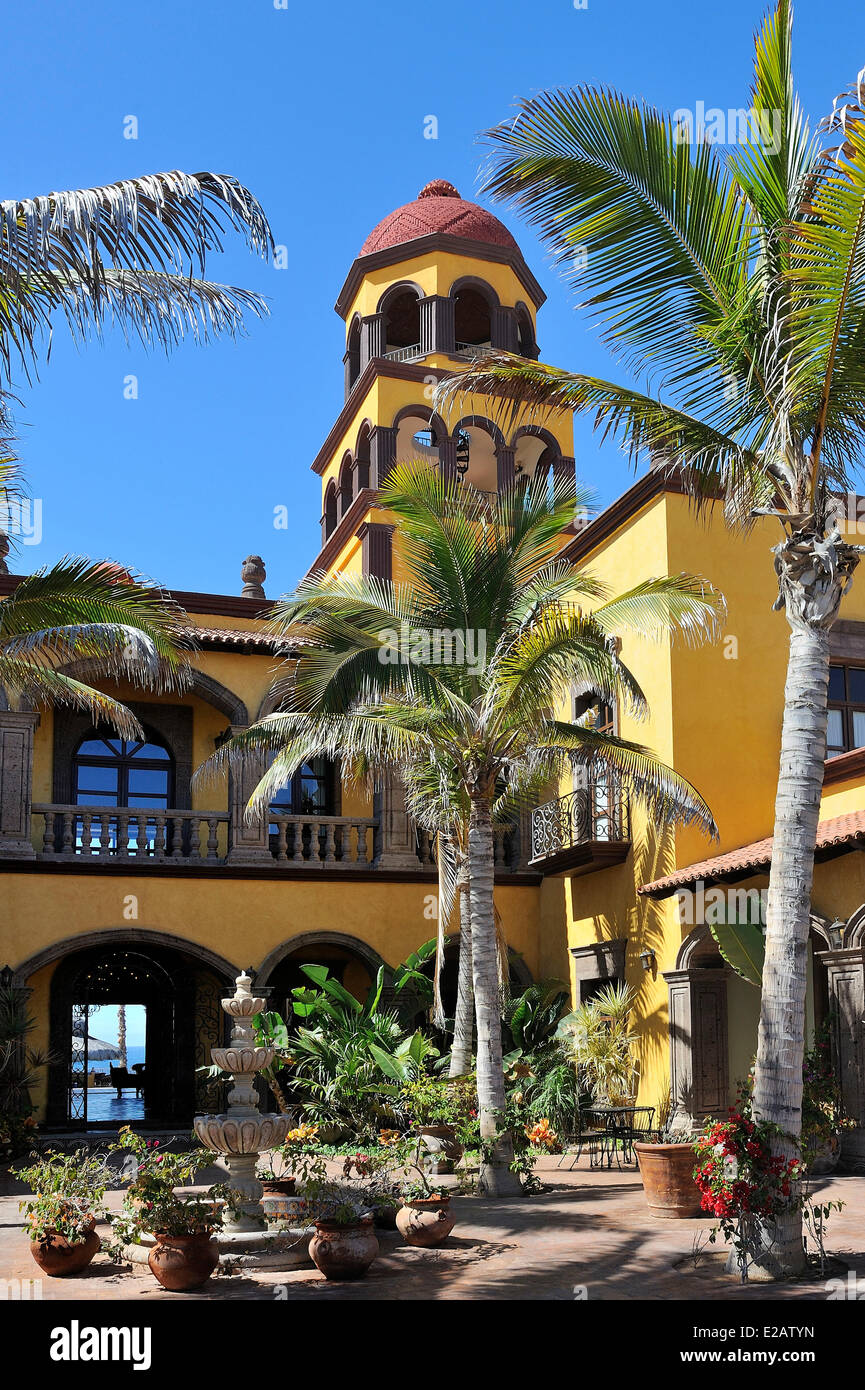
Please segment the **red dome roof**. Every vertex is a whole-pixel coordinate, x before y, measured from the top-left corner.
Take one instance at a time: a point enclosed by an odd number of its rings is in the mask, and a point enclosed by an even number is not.
[[[398,208],[382,220],[367,237],[361,249],[361,256],[372,254],[433,233],[442,233],[485,242],[518,251],[517,244],[507,229],[497,218],[477,204],[463,200],[453,185],[444,180],[433,180],[420,191],[416,200]]]

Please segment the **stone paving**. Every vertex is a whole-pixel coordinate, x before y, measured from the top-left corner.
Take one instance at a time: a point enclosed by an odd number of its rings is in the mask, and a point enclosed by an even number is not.
[[[272,1271],[215,1276],[202,1292],[181,1295],[164,1292],[145,1268],[115,1268],[101,1253],[81,1277],[62,1280],[43,1279],[42,1300],[226,1300],[440,1300],[617,1300],[826,1300],[826,1281],[815,1277],[792,1285],[742,1285],[723,1272],[723,1256],[709,1245],[695,1261],[694,1249],[705,1246],[712,1219],[661,1221],[649,1216],[638,1175],[631,1170],[591,1171],[583,1160],[572,1172],[554,1167],[555,1160],[541,1160],[539,1175],[550,1190],[530,1198],[495,1201],[469,1196],[454,1198],[459,1221],[452,1236],[441,1249],[424,1251],[401,1245],[397,1233],[383,1233],[381,1254],[361,1283],[328,1283],[312,1268],[281,1275]],[[830,1274],[846,1276],[846,1267],[857,1271],[865,1286],[865,1176],[832,1176],[819,1188],[822,1199],[844,1201],[844,1210],[832,1218],[827,1247],[836,1260]],[[0,1196],[0,1279],[29,1279],[38,1274],[19,1223],[16,1195]],[[10,1193],[14,1183],[0,1178],[0,1192]],[[110,1205],[119,1204],[120,1192],[111,1194]]]

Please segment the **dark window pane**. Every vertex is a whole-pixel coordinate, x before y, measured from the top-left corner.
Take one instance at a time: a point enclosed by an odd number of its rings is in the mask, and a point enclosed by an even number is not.
[[[78,754],[82,756],[97,756],[105,758],[111,756],[113,751],[105,741],[101,739],[88,739],[80,744],[78,750]]]
[[[118,802],[117,795],[106,793],[95,793],[88,791],[79,789],[76,798],[76,804],[81,805],[106,806],[117,806]]]
[[[843,701],[845,697],[844,667],[839,666],[830,666],[829,685],[828,698],[833,701]]]
[[[848,668],[847,674],[848,688],[848,701],[859,704],[865,704],[865,669],[859,668]]]
[[[839,752],[844,750],[843,721],[842,711],[831,708],[828,712],[827,737],[827,751],[830,754]]]
[[[167,796],[155,794],[130,794],[127,803],[130,807],[153,807],[161,809],[167,808]]]

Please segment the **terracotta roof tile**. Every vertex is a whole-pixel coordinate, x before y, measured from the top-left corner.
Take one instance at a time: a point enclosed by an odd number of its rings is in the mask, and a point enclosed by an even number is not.
[[[679,888],[701,880],[711,880],[768,868],[771,861],[772,837],[767,837],[726,853],[689,865],[666,876],[642,885],[638,890],[639,894],[663,897]],[[852,846],[860,842],[865,849],[865,809],[821,821],[818,825],[816,844],[817,852],[848,844]]]

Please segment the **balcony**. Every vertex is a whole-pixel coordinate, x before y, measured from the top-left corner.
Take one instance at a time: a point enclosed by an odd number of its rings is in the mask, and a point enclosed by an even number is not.
[[[59,866],[174,869],[179,871],[244,867],[268,871],[365,871],[394,867],[387,863],[387,847],[382,851],[379,817],[299,815],[270,810],[267,834],[261,833],[251,852],[248,842],[235,849],[232,815],[226,811],[114,807],[33,803],[31,810],[35,861]],[[494,858],[496,874],[517,873],[526,869],[519,855],[519,837],[516,827],[496,826],[494,833]],[[436,873],[435,838],[416,826],[412,838],[418,873]],[[30,847],[22,853],[3,855],[4,859],[34,857]],[[407,871],[405,859],[398,866]]]
[[[591,773],[586,778],[586,785],[566,795],[542,804],[532,812],[530,867],[549,873],[567,871],[576,876],[624,862],[630,850],[630,823],[628,800],[617,778],[609,774]]]
[[[231,821],[230,813],[205,810],[164,810],[49,804],[34,804],[32,810],[38,836],[41,822],[41,848],[36,858],[45,861],[188,867],[228,864]],[[378,819],[346,816],[304,816],[270,812],[268,845],[261,847],[259,859],[263,867],[322,868],[367,868],[373,861]]]

